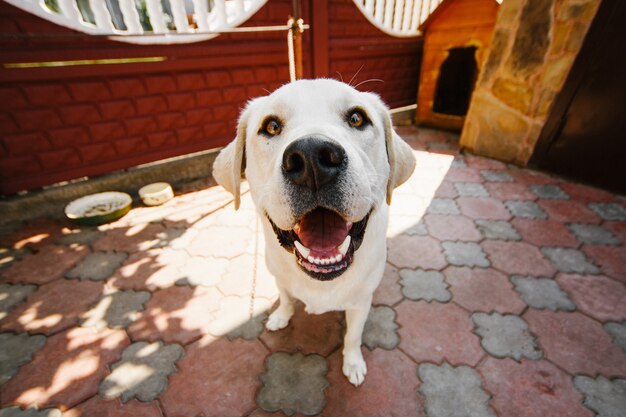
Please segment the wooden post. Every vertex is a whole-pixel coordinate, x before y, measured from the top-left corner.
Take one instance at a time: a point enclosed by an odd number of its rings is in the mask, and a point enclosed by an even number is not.
[[[302,29],[299,27],[295,27],[292,29],[293,33],[294,53],[295,67],[295,71],[296,79],[302,79],[303,75],[302,38]],[[301,26],[302,22],[301,4],[301,0],[292,0],[292,5],[293,17],[294,25]]]

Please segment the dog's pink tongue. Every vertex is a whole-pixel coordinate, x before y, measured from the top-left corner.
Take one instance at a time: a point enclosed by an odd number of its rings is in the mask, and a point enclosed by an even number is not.
[[[299,223],[296,232],[302,244],[309,249],[320,252],[334,252],[338,246],[342,244],[348,234],[349,230],[348,225],[344,219],[333,211],[321,208],[318,208],[307,214]]]

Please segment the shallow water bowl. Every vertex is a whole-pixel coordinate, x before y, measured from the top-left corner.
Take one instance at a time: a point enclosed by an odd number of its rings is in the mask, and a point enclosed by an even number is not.
[[[130,195],[120,192],[103,192],[82,197],[73,201],[66,206],[65,213],[68,218],[78,224],[85,225],[98,225],[114,221],[124,216],[130,210],[132,203]]]
[[[158,182],[147,185],[139,189],[139,195],[145,205],[150,206],[154,206],[162,204],[172,199],[174,195],[172,188],[169,183],[163,182]]]

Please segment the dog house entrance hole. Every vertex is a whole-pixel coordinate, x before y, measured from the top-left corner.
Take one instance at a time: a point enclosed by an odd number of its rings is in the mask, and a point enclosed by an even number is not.
[[[458,116],[464,116],[467,112],[471,96],[477,76],[477,64],[475,58],[476,47],[449,48],[449,54],[440,67],[439,76],[436,87],[433,108],[434,112],[442,114]]]

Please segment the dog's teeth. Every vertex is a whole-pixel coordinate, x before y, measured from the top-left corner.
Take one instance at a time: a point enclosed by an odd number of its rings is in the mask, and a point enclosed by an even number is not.
[[[301,254],[303,258],[308,259],[310,253],[310,249],[309,249],[302,245],[299,241],[295,240],[294,239],[294,244],[299,253]]]
[[[311,256],[307,256],[307,260],[311,263],[315,263],[315,258],[314,258]]]
[[[338,254],[334,259],[334,263],[336,263],[340,262],[343,258],[344,257],[340,254]]]
[[[315,258],[314,261],[315,264],[320,265],[321,265],[321,259],[319,258]]]
[[[349,234],[338,248],[339,251],[342,257],[345,257],[347,252],[350,245],[351,240],[351,236]]]

